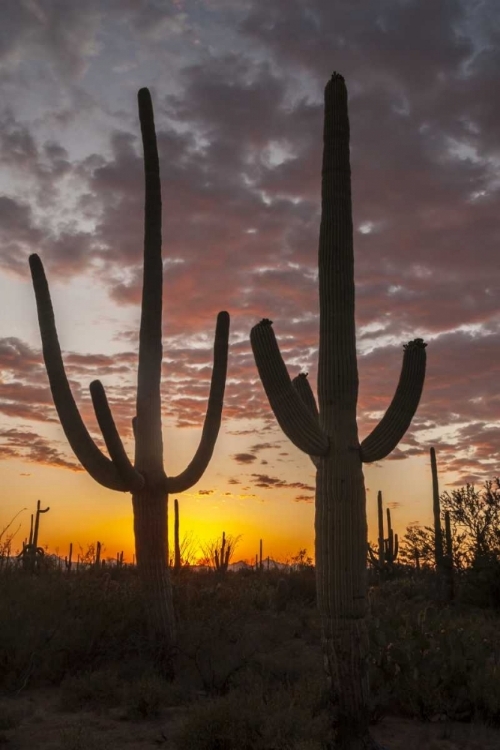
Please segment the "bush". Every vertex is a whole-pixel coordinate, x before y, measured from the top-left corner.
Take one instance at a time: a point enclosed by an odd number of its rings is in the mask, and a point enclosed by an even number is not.
[[[114,670],[108,669],[101,670],[91,671],[76,675],[70,675],[63,680],[61,687],[60,706],[62,710],[73,711],[79,711],[83,709],[97,709],[108,708],[119,705],[123,697],[123,687]]]

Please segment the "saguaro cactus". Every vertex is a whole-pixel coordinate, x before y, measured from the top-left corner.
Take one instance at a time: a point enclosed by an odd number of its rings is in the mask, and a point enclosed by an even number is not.
[[[445,510],[445,530],[446,552],[443,556],[444,568],[445,592],[445,599],[450,602],[453,601],[455,592],[454,577],[453,544],[450,517],[450,512]]]
[[[33,573],[45,555],[45,550],[38,546],[38,534],[40,530],[40,513],[47,513],[50,509],[48,506],[42,510],[40,500],[37,500],[36,506],[35,525],[33,529],[33,514],[31,514],[31,522],[29,539],[27,544],[23,544],[23,548],[18,557],[22,557],[23,566]]]
[[[64,561],[66,570],[67,570],[69,574],[71,572],[72,564],[73,545],[74,544],[70,543],[69,548],[69,552],[68,556],[65,556],[65,560]]]
[[[278,347],[270,321],[265,319],[251,330],[251,342],[260,377],[277,420],[285,433],[297,447],[310,455],[317,467],[315,521],[317,598],[321,619],[327,668],[335,710],[336,747],[346,750],[372,750],[377,747],[368,730],[368,641],[366,621],[367,601],[366,549],[367,545],[366,497],[361,463],[381,460],[391,452],[405,433],[417,408],[423,387],[426,360],[425,343],[419,338],[405,345],[401,375],[394,397],[380,424],[359,444],[356,418],[358,379],[355,338],[353,244],[347,94],[343,76],[334,73],[325,90],[324,141],[322,177],[322,212],[319,243],[319,279],[320,325],[318,375],[318,407],[306,376],[300,375],[291,381]]]
[[[219,312],[215,334],[214,361],[207,412],[199,446],[191,462],[180,475],[168,477],[164,471],[161,420],[162,308],[161,191],[157,146],[152,103],[149,91],[143,87],[138,94],[139,112],[144,152],[145,194],[144,271],[139,346],[136,416],[133,421],[135,441],[135,464],[128,459],[114,422],[102,384],[96,380],[89,385],[95,412],[110,458],[102,453],[86,429],[72,395],[63,364],[48,286],[40,258],[36,255],[30,256],[30,266],[36,298],[44,358],[53,398],[63,429],[76,456],[92,477],[109,489],[132,493],[136,557],[137,565],[144,592],[152,645],[166,674],[172,674],[172,647],[175,641],[175,623],[167,555],[167,509],[168,493],[177,493],[188,489],[200,479],[211,457],[220,426],[227,367],[229,316],[227,312]]]
[[[215,547],[214,556],[214,561],[215,569],[218,573],[223,574],[227,572],[230,558],[233,550],[234,544],[232,540],[228,541],[226,539],[225,533],[223,530],[221,544],[220,548]]]
[[[34,528],[33,525],[33,513],[31,516],[31,520],[29,540],[27,544],[23,544],[23,551],[17,556],[22,558],[23,567],[34,573],[40,562],[44,557],[45,553],[44,549],[38,545],[39,526],[40,520],[40,514],[48,512],[50,507],[41,510],[41,501],[38,499]]]
[[[178,571],[181,567],[181,554],[180,549],[179,526],[179,508],[178,499],[174,499],[174,570]]]
[[[436,454],[434,447],[430,447],[430,453],[433,496],[434,541],[435,561],[437,575],[442,575],[444,570],[443,549],[443,539],[441,523],[441,515],[439,489]]]
[[[443,532],[441,524],[441,511],[436,453],[432,446],[430,450],[433,496],[434,536],[435,561],[438,584],[438,587],[441,597],[448,601],[452,601],[454,597],[453,562],[452,540],[449,513],[447,510],[444,515],[446,552],[443,548]]]
[[[377,495],[378,515],[378,556],[375,555],[370,545],[368,547],[369,556],[374,567],[382,574],[386,572],[391,572],[398,555],[399,547],[398,538],[398,534],[395,534],[392,528],[390,508],[386,508],[387,520],[387,538],[384,537],[383,506],[382,493],[380,490]]]

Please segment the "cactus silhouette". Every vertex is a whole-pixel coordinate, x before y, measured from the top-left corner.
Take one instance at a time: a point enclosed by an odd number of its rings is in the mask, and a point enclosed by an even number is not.
[[[102,384],[96,379],[89,386],[96,415],[110,458],[102,453],[87,431],[74,400],[66,375],[59,345],[50,295],[42,263],[36,254],[29,259],[35,294],[45,363],[54,402],[65,434],[77,458],[92,477],[107,488],[132,493],[136,560],[144,594],[151,642],[160,667],[168,677],[173,675],[172,648],[175,642],[175,622],[167,555],[167,510],[168,494],[185,491],[200,479],[212,455],[220,425],[227,368],[229,317],[227,312],[218,313],[214,349],[214,362],[207,410],[200,443],[191,462],[180,475],[168,477],[164,470],[161,419],[162,311],[162,278],[161,193],[159,163],[151,97],[148,89],[143,88],[137,93],[144,155],[145,199],[144,269],[139,345],[136,415],[133,421],[135,441],[135,460],[133,464],[128,458],[114,422]]]
[[[430,453],[431,467],[433,494],[433,508],[434,530],[434,545],[436,570],[439,575],[443,575],[444,564],[443,547],[443,537],[441,523],[441,514],[439,489],[436,454],[434,447],[430,447]]]
[[[234,547],[234,543],[232,540],[227,542],[224,530],[222,536],[222,540],[220,548],[216,547],[214,553],[214,560],[215,570],[219,573],[223,574],[227,572],[230,558]]]
[[[426,358],[424,341],[417,339],[405,345],[401,375],[394,397],[385,414],[372,433],[359,444],[356,417],[358,382],[355,336],[354,298],[354,269],[347,92],[343,77],[335,72],[325,88],[324,138],[322,176],[322,210],[319,243],[319,295],[320,319],[318,378],[318,407],[306,376],[302,374],[292,381],[280,353],[270,320],[265,319],[252,329],[250,338],[259,374],[272,409],[281,428],[297,447],[310,455],[317,467],[315,524],[317,600],[322,623],[325,664],[335,711],[331,714],[338,748],[345,750],[372,750],[378,746],[369,733],[368,637],[366,620],[367,604],[367,540],[366,497],[361,463],[379,461],[391,452],[407,430],[418,405],[424,382]]]
[[[174,570],[178,571],[181,567],[180,537],[179,536],[179,508],[178,499],[174,499],[174,566]]]
[[[39,526],[40,520],[40,515],[49,511],[50,507],[41,510],[41,501],[38,499],[34,528],[33,525],[33,513],[31,516],[31,524],[28,544],[23,544],[23,549],[18,556],[22,561],[24,568],[31,572],[35,571],[44,557],[45,553],[44,549],[38,545]]]
[[[394,534],[392,527],[390,509],[386,508],[387,522],[387,531],[388,535],[387,540],[384,536],[383,507],[382,493],[380,490],[377,495],[378,517],[378,556],[375,555],[370,545],[368,545],[368,550],[371,562],[380,574],[391,573],[398,555],[399,545],[398,534]]]
[[[438,474],[436,452],[433,446],[430,451],[433,497],[434,535],[435,561],[438,584],[441,597],[448,601],[452,601],[454,597],[454,579],[452,538],[449,512],[447,510],[444,515],[445,529],[444,540],[443,537],[443,530],[441,524],[441,511]]]

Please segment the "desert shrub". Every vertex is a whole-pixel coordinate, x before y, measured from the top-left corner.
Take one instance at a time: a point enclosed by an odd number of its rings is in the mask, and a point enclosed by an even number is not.
[[[113,750],[110,740],[101,734],[87,726],[82,722],[73,726],[62,729],[60,733],[60,742],[58,746],[61,750]]]
[[[156,718],[160,715],[163,708],[170,702],[169,699],[172,695],[172,691],[163,679],[152,671],[144,673],[138,680],[130,683],[127,687],[126,696],[126,718],[139,720]]]
[[[61,682],[60,709],[70,711],[79,711],[83,709],[96,709],[109,708],[120,704],[123,698],[123,685],[118,678],[116,672],[108,668],[68,676]]]
[[[179,630],[179,662],[184,672],[189,671],[197,687],[211,694],[225,694],[230,688],[236,674],[244,668],[252,657],[262,646],[262,631],[244,607],[238,608],[235,602],[219,602],[208,599],[200,602],[196,616],[183,622]]]
[[[112,582],[100,575],[83,574],[68,576],[61,575],[57,572],[37,577],[27,576],[21,570],[0,578],[0,688],[17,690],[40,681],[59,683],[66,674],[94,668],[144,650],[146,641],[143,608],[140,604],[140,596],[134,579]]]
[[[272,730],[268,719],[261,738],[254,739],[250,709],[270,715],[273,691],[282,695],[277,711],[286,726],[295,726],[288,716],[287,700],[306,712],[305,717],[321,716],[327,699],[321,650],[320,618],[312,604],[313,578],[309,569],[285,577],[292,582],[286,608],[277,612],[273,606],[271,593],[283,575],[281,571],[263,571],[245,576],[229,573],[223,579],[182,570],[174,582],[179,641],[175,682],[167,685],[154,676],[154,663],[147,647],[147,634],[136,571],[89,572],[67,575],[56,572],[34,577],[10,570],[8,575],[0,575],[0,687],[14,693],[36,684],[63,683],[66,708],[105,705],[121,701],[128,718],[154,717],[164,706],[190,706],[201,692],[211,700],[203,700],[199,721],[219,723],[219,706],[232,706],[230,695],[252,694],[257,702],[248,709],[248,721],[243,728],[256,748],[263,746],[265,732],[284,743],[277,729]],[[499,614],[472,606],[461,593],[467,584],[460,578],[458,600],[453,606],[443,606],[436,597],[433,576],[413,576],[384,582],[369,590],[370,678],[373,686],[373,712],[375,717],[387,711],[406,714],[408,717],[432,718],[439,714],[458,719],[477,718],[500,725],[500,642],[498,638]],[[235,715],[232,729],[226,729],[230,738],[240,725]],[[294,747],[309,741],[298,732]]]
[[[296,695],[284,690],[266,691],[262,684],[256,681],[251,687],[247,685],[245,690],[235,690],[222,697],[214,698],[193,706],[176,739],[178,750],[270,750],[291,750],[298,747],[319,750],[326,736],[326,716],[313,716],[309,707],[300,704]]]
[[[371,659],[370,670],[377,711],[391,710],[425,719],[441,714],[453,719],[468,720],[474,717],[493,722],[498,722],[498,678],[496,670],[500,661],[500,645],[497,618],[475,611],[422,603],[419,599],[385,598],[387,592],[383,592],[372,605],[374,614],[370,619]]]
[[[500,558],[495,554],[478,556],[470,567],[464,571],[461,577],[461,585],[459,589],[459,598],[461,602],[467,605],[500,610]]]
[[[25,715],[24,711],[17,706],[2,704],[0,707],[0,731],[1,731],[17,728],[22,721]]]

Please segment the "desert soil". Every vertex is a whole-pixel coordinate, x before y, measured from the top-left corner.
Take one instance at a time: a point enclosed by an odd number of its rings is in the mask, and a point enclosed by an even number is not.
[[[27,690],[14,698],[0,698],[0,717],[17,716],[19,722],[16,727],[0,729],[0,744],[10,750],[103,750],[150,750],[155,747],[165,750],[174,750],[173,735],[182,722],[189,721],[189,708],[176,707],[164,710],[160,718],[137,721],[127,719],[123,708],[108,709],[104,711],[88,710],[73,712],[62,711],[60,707],[60,688]],[[416,721],[394,717],[385,717],[372,730],[374,737],[389,750],[500,750],[500,729],[489,728],[478,724],[469,724],[438,720],[425,724]]]

